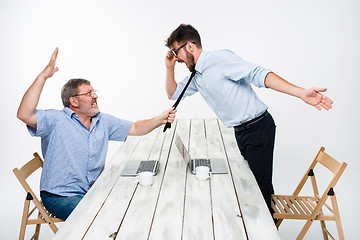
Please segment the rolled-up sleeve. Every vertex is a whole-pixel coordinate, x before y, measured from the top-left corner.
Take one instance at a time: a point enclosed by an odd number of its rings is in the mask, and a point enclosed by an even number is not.
[[[224,66],[223,75],[227,78],[233,81],[239,81],[243,80],[248,81],[254,85],[258,87],[265,87],[265,81],[266,75],[272,70],[267,69],[251,63],[245,61],[240,57],[231,51],[227,50],[222,53],[227,55],[221,57],[224,61]],[[229,64],[225,63],[228,62]]]
[[[103,118],[108,122],[108,132],[109,140],[120,141],[126,141],[128,135],[132,124],[132,122],[127,120],[121,119],[108,114],[103,114]]]
[[[31,136],[39,137],[43,137],[48,136],[51,132],[53,128],[56,123],[56,121],[54,121],[54,116],[52,115],[56,112],[55,111],[49,110],[37,110],[35,111],[36,117],[37,125],[36,129],[31,127],[27,124],[27,128]]]
[[[178,98],[185,87],[190,77],[191,76],[186,76],[181,82],[177,83],[177,87],[174,93],[171,98],[172,100],[176,100]],[[196,78],[196,74],[190,83],[186,91],[183,96],[183,100],[186,96],[190,96],[198,92],[198,88],[196,86],[194,82],[195,77]]]

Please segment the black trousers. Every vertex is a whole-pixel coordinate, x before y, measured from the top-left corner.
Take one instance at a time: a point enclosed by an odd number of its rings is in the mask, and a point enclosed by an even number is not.
[[[271,206],[271,196],[274,192],[272,183],[273,161],[273,155],[275,136],[275,129],[276,127],[273,118],[267,111],[261,118],[253,122],[247,123],[234,128],[236,140],[241,153],[248,162],[249,166],[255,177],[270,212],[273,213]]]

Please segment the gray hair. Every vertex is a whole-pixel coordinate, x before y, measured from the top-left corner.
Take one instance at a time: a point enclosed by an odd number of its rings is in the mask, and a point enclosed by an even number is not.
[[[61,96],[64,107],[69,107],[70,105],[70,103],[69,98],[77,94],[78,94],[78,90],[79,86],[83,84],[90,85],[90,81],[87,81],[89,80],[78,78],[80,79],[71,79],[62,87]]]

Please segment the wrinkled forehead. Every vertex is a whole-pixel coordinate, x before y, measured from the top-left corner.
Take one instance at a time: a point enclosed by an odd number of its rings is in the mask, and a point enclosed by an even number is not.
[[[89,92],[94,90],[94,88],[90,85],[92,84],[86,84],[85,83],[81,84],[78,88],[78,92]]]

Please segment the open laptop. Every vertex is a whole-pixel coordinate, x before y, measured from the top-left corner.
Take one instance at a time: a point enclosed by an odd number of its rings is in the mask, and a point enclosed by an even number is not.
[[[140,161],[130,160],[132,161],[127,161],[120,175],[121,176],[136,176],[141,172],[148,171],[153,173],[153,175],[156,175],[157,172],[159,167],[159,162],[158,160],[154,160]]]
[[[195,175],[195,168],[198,166],[207,166],[210,168],[210,172],[213,174],[227,174],[228,170],[226,166],[225,159],[221,158],[201,159],[191,159],[191,157],[189,153],[178,134],[176,134],[175,139],[175,143],[185,162],[189,167],[193,175],[194,173]]]

